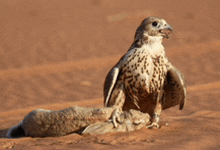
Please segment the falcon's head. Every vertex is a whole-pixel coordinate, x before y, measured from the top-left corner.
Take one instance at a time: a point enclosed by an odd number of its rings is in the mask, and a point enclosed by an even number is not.
[[[152,36],[166,38],[168,39],[169,37],[170,32],[172,31],[172,27],[163,19],[159,17],[149,17],[145,19],[144,19],[141,24],[136,31],[135,38],[136,40],[140,38],[143,38],[148,36]],[[168,30],[168,32],[163,32],[164,30]]]

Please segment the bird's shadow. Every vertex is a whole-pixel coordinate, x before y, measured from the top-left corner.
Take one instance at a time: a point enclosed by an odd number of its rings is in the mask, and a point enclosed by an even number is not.
[[[9,129],[10,128],[6,129],[0,129],[0,138],[6,138],[7,132]]]

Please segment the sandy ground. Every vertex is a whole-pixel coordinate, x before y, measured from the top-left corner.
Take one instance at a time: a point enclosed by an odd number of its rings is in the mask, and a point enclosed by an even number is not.
[[[79,0],[75,1],[47,0],[30,1],[26,0],[9,0],[0,2],[0,128],[0,149],[6,148],[39,150],[46,149],[151,149],[183,149],[198,150],[220,149],[220,100],[220,25],[220,0],[209,1],[205,0],[165,0],[139,0],[135,1],[129,0]],[[43,108],[56,110],[76,105],[90,107],[103,107],[103,84],[105,76],[109,70],[127,50],[130,46],[136,29],[142,20],[149,16],[162,16],[174,29],[171,39],[164,42],[168,58],[186,77],[188,89],[187,105],[185,109],[181,111],[176,107],[163,111],[160,129],[142,129],[134,132],[124,133],[114,133],[92,136],[70,135],[62,137],[7,139],[5,137],[7,131],[11,126],[17,124],[30,111],[36,108]]]

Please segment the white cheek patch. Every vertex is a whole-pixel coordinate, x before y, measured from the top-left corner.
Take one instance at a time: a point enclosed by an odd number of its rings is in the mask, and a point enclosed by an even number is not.
[[[147,36],[149,37],[148,44],[145,44],[143,45],[144,49],[145,49],[149,52],[148,53],[152,55],[157,54],[164,50],[164,48],[162,44],[161,45],[162,41],[162,38],[164,37],[160,36]]]

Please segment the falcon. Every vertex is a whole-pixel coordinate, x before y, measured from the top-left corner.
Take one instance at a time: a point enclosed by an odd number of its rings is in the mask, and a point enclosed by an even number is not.
[[[149,17],[144,19],[140,25],[137,29],[135,34],[134,41],[130,48],[127,52],[117,63],[109,72],[106,77],[104,85],[104,103],[105,107],[114,107],[116,111],[112,116],[113,122],[116,128],[118,123],[120,123],[119,114],[124,111],[128,111],[131,109],[138,110],[142,112],[147,113],[150,115],[151,124],[147,127],[159,127],[158,123],[160,116],[162,110],[169,108],[173,106],[179,105],[179,109],[182,110],[186,103],[186,88],[185,81],[184,77],[179,70],[172,65],[168,60],[165,53],[165,50],[162,44],[163,39],[169,39],[169,36],[173,28],[163,19],[159,17]]]

